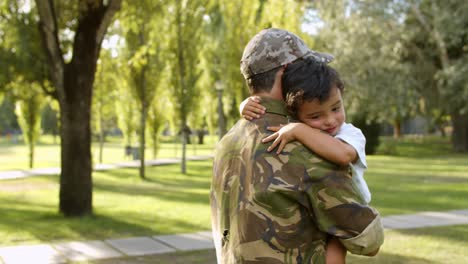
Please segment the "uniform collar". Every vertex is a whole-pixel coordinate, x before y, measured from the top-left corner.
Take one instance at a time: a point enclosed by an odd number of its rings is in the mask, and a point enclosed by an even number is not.
[[[266,113],[270,113],[282,115],[284,116],[288,116],[288,112],[285,105],[284,101],[270,98],[268,97],[261,96],[261,103],[266,109]]]

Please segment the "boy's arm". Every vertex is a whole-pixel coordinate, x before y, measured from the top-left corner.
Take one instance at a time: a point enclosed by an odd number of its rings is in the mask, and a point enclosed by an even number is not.
[[[276,132],[261,141],[264,143],[274,140],[272,144],[268,149],[269,152],[278,146],[277,154],[279,154],[287,143],[296,140],[304,144],[305,146],[324,158],[337,164],[344,166],[354,162],[358,157],[356,151],[352,146],[317,129],[310,127],[303,123],[291,123],[282,127],[269,127],[269,130],[276,131]]]
[[[260,97],[256,96],[251,96],[247,98],[240,104],[239,109],[241,116],[248,120],[251,120],[255,118],[259,118],[260,116],[261,115],[265,113],[266,108],[260,104],[261,100]]]

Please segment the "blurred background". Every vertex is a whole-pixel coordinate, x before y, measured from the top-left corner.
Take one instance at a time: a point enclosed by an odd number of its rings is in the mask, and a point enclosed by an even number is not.
[[[240,117],[238,106],[249,94],[239,68],[243,49],[252,36],[264,28],[276,27],[288,30],[300,36],[311,49],[332,54],[336,57],[330,65],[338,70],[345,83],[344,98],[348,121],[361,129],[366,137],[369,169],[365,176],[373,194],[373,204],[384,216],[419,212],[466,209],[468,182],[468,44],[468,2],[461,0],[347,0],[330,1],[276,0],[92,0],[84,1],[0,0],[0,174],[8,177],[0,183],[0,245],[124,237],[154,234],[177,234],[210,229],[208,193],[211,179],[211,159],[216,143]],[[375,263],[466,263],[467,225],[386,232],[387,242]],[[60,168],[49,175],[14,179],[9,176],[36,168]],[[119,168],[104,172],[92,172],[96,165],[129,162],[139,168]],[[175,158],[181,164],[149,167],[146,160]],[[353,263],[372,263],[368,259],[349,257]],[[193,156],[202,157],[203,161],[188,161]],[[448,262],[447,255],[453,256],[453,262]],[[207,256],[213,262],[213,251]]]

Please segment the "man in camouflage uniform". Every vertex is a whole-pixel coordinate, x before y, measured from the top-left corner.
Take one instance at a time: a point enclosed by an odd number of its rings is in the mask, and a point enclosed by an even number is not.
[[[280,155],[267,151],[268,144],[263,144],[261,140],[272,133],[267,130],[267,126],[277,126],[288,123],[287,113],[281,94],[281,77],[283,66],[305,57],[312,57],[317,60],[331,62],[332,56],[309,50],[302,40],[292,33],[277,28],[260,31],[246,46],[241,62],[241,70],[249,86],[251,94],[259,95],[267,111],[262,117],[251,121],[241,119],[218,143],[215,155],[211,193],[212,225],[218,263],[263,263],[267,264],[284,263],[324,263],[327,235],[338,237],[347,250],[355,254],[366,255],[375,255],[383,242],[383,229],[378,212],[374,209],[365,205],[352,183],[349,167],[340,167],[322,159],[298,142],[288,143]]]

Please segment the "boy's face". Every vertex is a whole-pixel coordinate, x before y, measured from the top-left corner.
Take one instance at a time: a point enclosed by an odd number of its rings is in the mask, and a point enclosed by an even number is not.
[[[316,99],[304,103],[300,106],[298,116],[299,120],[304,123],[314,128],[318,129],[331,135],[335,136],[344,122],[345,120],[345,113],[341,93],[339,89],[334,86],[331,91],[328,99],[321,103]]]

